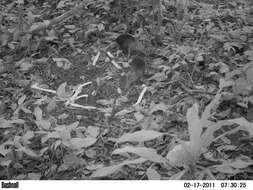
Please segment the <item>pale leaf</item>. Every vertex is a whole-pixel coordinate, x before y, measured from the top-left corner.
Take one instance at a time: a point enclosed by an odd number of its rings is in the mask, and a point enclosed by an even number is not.
[[[92,126],[88,126],[87,130],[85,131],[88,137],[89,136],[95,138],[99,135],[100,132],[98,131],[100,131],[98,127]]]
[[[123,166],[120,164],[112,166],[110,166],[101,168],[92,173],[93,174],[89,177],[93,178],[97,178],[107,176],[112,174],[121,168]]]
[[[135,112],[134,114],[135,118],[138,122],[141,121],[144,117],[144,115],[139,112]]]
[[[5,144],[1,144],[3,145],[0,145],[0,155],[5,156],[10,152],[11,152],[11,148],[6,148]]]
[[[215,166],[214,168],[221,173],[229,174],[233,174],[234,175],[241,172],[241,170],[232,168],[231,166],[227,165],[217,165],[219,166]]]
[[[34,114],[36,118],[37,121],[38,119],[38,121],[42,119],[42,114],[43,116],[42,111],[39,107],[36,107],[34,110]]]
[[[191,150],[190,150],[194,156],[198,156],[197,155],[199,151],[201,146],[200,137],[202,130],[202,125],[201,121],[199,117],[199,114],[198,105],[195,103],[192,107],[187,110],[187,119],[189,134],[190,134]]]
[[[219,88],[222,89],[226,87],[233,86],[234,84],[234,82],[229,80],[227,81],[223,79],[220,79],[219,84]]]
[[[195,141],[195,140],[200,138],[200,135],[202,131],[202,126],[199,124],[201,124],[199,116],[198,105],[195,103],[192,107],[187,110],[187,120],[188,126],[190,137],[190,141]]]
[[[92,137],[89,137],[85,138],[72,138],[70,141],[70,142],[73,146],[74,149],[77,149],[86,148],[94,144],[97,140],[97,139]]]
[[[167,105],[163,103],[158,103],[160,104],[155,104],[150,111],[150,113],[153,113],[157,111],[161,111],[166,112],[166,111],[168,108],[168,106]]]
[[[39,157],[39,155],[38,155],[32,150],[28,148],[24,147],[20,147],[18,150],[23,152],[29,156],[34,157]]]
[[[133,133],[127,133],[120,137],[117,141],[119,143],[128,141],[131,142],[142,142],[152,140],[159,137],[163,135],[164,134],[156,131],[150,130],[140,130],[142,131],[138,131]]]
[[[204,120],[208,120],[212,114],[211,113],[211,112],[217,105],[218,104],[221,97],[221,94],[219,93],[217,93],[214,98],[211,102],[211,103],[207,105],[202,115],[201,119]]]
[[[25,122],[25,120],[21,119],[15,119],[11,120],[7,120],[11,123],[16,124],[24,124]]]
[[[146,161],[145,159],[141,158],[137,159],[131,160],[127,160],[119,164],[112,166],[105,167],[97,169],[91,176],[91,178],[97,178],[107,176],[112,174],[123,166],[125,165],[136,164],[142,163]]]
[[[253,165],[253,164],[252,160],[251,162],[246,162],[242,160],[236,160],[230,163],[230,165],[231,167],[239,169],[244,169],[251,165]]]
[[[180,144],[176,145],[171,151],[169,151],[166,157],[171,163],[177,166],[181,166],[188,165],[190,157],[189,159],[189,155],[190,156],[188,152],[187,152],[182,144]],[[186,148],[190,146],[190,142],[188,141],[189,142],[185,142],[185,146]]]
[[[25,121],[21,119],[11,120],[7,120],[3,118],[0,118],[0,128],[10,128],[15,126],[12,124],[24,124],[25,122]]]
[[[201,138],[201,142],[202,148],[207,148],[216,138],[214,136],[214,132],[221,128],[221,127],[225,125],[229,125],[230,124],[229,122],[225,120],[220,120],[222,121],[214,122],[210,122],[208,126],[207,124],[207,129],[205,131],[202,135]]]
[[[51,124],[48,120],[44,120],[43,119],[36,121],[36,125],[44,129],[45,130],[49,130],[51,126]]]
[[[18,101],[19,106],[20,105],[23,104],[26,98],[26,95],[23,95]]]
[[[170,177],[170,180],[180,180],[188,170],[186,167],[185,169],[181,171]]]
[[[127,110],[128,109],[124,109],[120,111],[115,114],[115,116],[123,116],[127,114],[131,113],[135,110],[131,109]]]
[[[34,137],[34,132],[32,131],[27,131],[23,137],[22,138],[26,140],[29,140]]]
[[[161,163],[165,163],[166,161],[167,160],[163,157],[157,154],[155,149],[143,147],[133,147],[127,146],[129,147],[120,148],[122,149],[117,149],[112,152],[112,154],[118,154],[131,153],[136,154],[141,157],[154,162]]]
[[[10,165],[12,161],[10,160],[0,160],[0,165],[5,167],[9,167],[9,165]]]
[[[66,128],[68,131],[75,130],[79,124],[79,122],[77,121],[69,125],[66,125]]]
[[[246,120],[247,119],[240,117],[242,118],[239,118],[228,120],[229,122],[234,123],[235,123],[246,128],[246,130],[251,134],[249,135],[253,135],[253,123]]]
[[[64,83],[63,83],[58,87],[57,92],[56,92],[58,96],[62,98],[66,98],[70,97],[71,93],[69,92],[70,93],[66,92],[66,88],[67,84],[66,82]]]
[[[0,128],[12,128],[13,126],[13,125],[10,121],[3,118],[0,118]]]
[[[147,176],[149,180],[160,180],[161,178],[160,174],[155,170],[151,168],[148,168],[146,172]]]
[[[28,173],[28,179],[33,180],[40,180],[41,176],[41,174],[39,173]]]

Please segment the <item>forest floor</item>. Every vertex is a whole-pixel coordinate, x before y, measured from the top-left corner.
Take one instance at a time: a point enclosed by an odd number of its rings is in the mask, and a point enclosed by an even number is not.
[[[165,1],[151,7],[151,1],[118,0],[92,0],[78,6],[75,0],[64,0],[10,1],[0,1],[0,179],[126,179],[130,180],[165,179],[253,179],[253,38],[253,2],[245,0],[185,1]],[[133,35],[141,45],[141,50],[147,54],[145,71],[150,77],[133,83],[127,89],[122,78],[130,70],[127,57],[112,44],[118,36],[125,33]],[[159,28],[159,14],[161,10],[161,23]]]

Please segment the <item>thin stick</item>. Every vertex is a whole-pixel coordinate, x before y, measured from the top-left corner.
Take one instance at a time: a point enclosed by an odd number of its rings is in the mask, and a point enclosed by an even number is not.
[[[139,105],[142,100],[144,95],[147,90],[147,86],[144,85],[144,87],[142,91],[139,96],[137,102],[132,106],[136,106]]]

